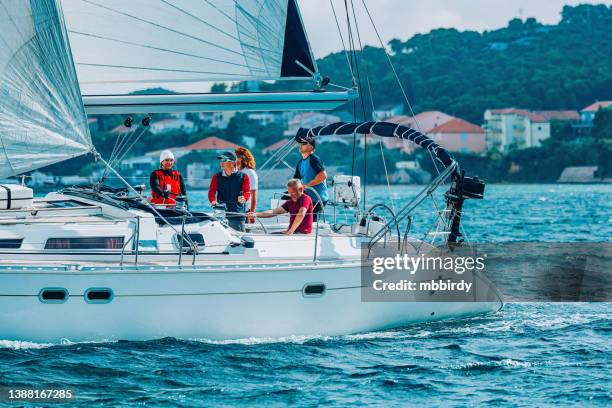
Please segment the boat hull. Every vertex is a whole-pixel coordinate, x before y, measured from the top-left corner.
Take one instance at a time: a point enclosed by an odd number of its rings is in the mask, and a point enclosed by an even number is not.
[[[494,312],[502,308],[502,301],[484,277],[479,277],[481,289],[491,291],[488,302],[363,302],[359,263],[277,264],[250,266],[185,267],[81,268],[0,268],[0,339],[42,342],[85,341],[143,340],[167,337],[222,340],[257,337],[274,338],[298,335],[341,335],[399,327],[415,323]],[[39,296],[43,288],[65,288],[69,294],[63,303],[44,303]],[[110,288],[113,295],[108,303],[91,303],[85,297],[87,290],[94,288]],[[304,287],[310,285],[325,284],[325,293],[309,296],[304,294]]]

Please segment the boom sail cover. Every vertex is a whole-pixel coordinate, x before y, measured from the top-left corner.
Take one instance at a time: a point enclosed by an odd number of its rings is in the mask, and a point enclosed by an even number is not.
[[[0,177],[13,176],[90,152],[92,144],[75,71],[72,60],[62,15],[57,0],[0,0]]]

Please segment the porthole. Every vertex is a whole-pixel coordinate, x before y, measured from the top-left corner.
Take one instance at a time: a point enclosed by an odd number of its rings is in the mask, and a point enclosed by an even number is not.
[[[102,304],[109,303],[113,300],[114,296],[112,289],[108,288],[91,288],[87,289],[84,295],[84,298],[87,303]]]
[[[323,296],[326,290],[326,287],[324,283],[307,283],[303,288],[303,296],[308,297],[318,297]]]
[[[38,293],[39,300],[43,303],[51,303],[60,304],[66,302],[68,298],[68,290],[64,288],[44,288]]]

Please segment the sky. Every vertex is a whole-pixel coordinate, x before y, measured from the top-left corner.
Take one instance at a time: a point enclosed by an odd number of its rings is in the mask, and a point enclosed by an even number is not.
[[[372,17],[385,44],[394,37],[404,41],[418,33],[427,33],[433,29],[442,27],[481,31],[496,29],[507,26],[508,21],[517,17],[534,17],[539,21],[546,24],[557,24],[560,20],[560,14],[564,5],[573,5],[586,3],[612,5],[612,0],[437,0],[353,0],[361,37],[364,44],[381,46],[377,38],[363,6],[364,1]],[[332,52],[342,50],[342,45],[329,0],[298,0],[298,2],[315,57],[320,58]],[[344,0],[331,0],[338,15],[339,21],[345,32],[346,22],[344,6]],[[351,0],[347,0],[349,7]]]

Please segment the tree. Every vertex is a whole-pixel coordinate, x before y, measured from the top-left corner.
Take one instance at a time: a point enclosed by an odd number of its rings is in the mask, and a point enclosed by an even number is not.
[[[595,116],[593,123],[593,137],[596,139],[612,139],[612,108],[607,108],[605,109],[600,107]]]

